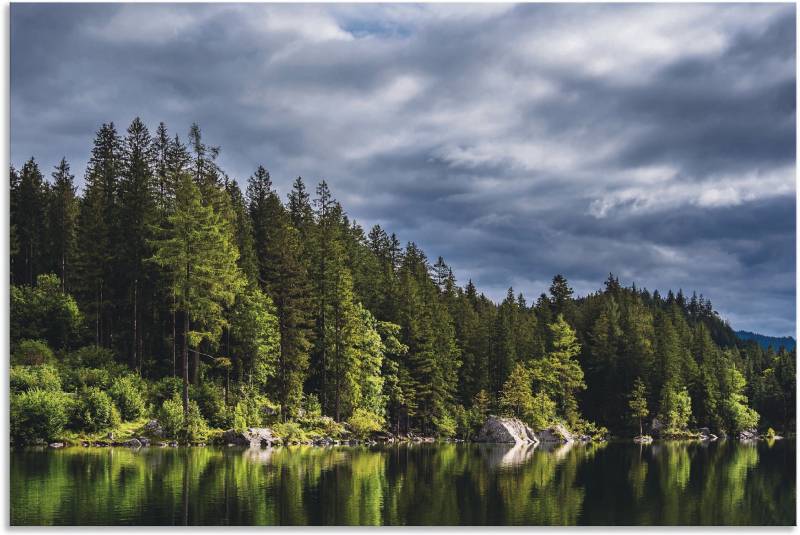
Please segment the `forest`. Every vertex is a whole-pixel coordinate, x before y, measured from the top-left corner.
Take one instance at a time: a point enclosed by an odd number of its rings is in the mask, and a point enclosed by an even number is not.
[[[490,413],[516,416],[538,430],[559,422],[580,433],[634,436],[657,417],[669,436],[701,427],[728,434],[751,428],[795,431],[795,352],[740,340],[703,295],[625,286],[611,273],[597,292],[577,297],[564,276],[556,274],[547,293],[526,297],[510,288],[501,303],[491,301],[469,280],[461,282],[442,256],[432,260],[412,241],[403,245],[395,234],[377,225],[367,230],[349,217],[324,179],[310,190],[298,176],[283,201],[262,165],[241,185],[218,165],[219,147],[207,145],[195,124],[184,141],[160,123],[153,134],[138,117],[121,133],[109,122],[97,130],[80,193],[68,162],[63,159],[47,177],[34,158],[10,170],[11,373],[11,435],[15,443],[50,441],[74,434],[100,433],[158,419],[166,435],[189,442],[204,440],[215,430],[268,425],[288,438],[347,431],[361,437],[376,431],[469,439]]]

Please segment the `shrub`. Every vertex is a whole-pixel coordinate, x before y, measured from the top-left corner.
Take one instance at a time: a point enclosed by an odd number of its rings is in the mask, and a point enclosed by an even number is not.
[[[322,416],[322,408],[318,396],[315,394],[308,394],[305,399],[304,407],[305,417],[308,418],[318,418]]]
[[[61,391],[61,380],[57,370],[52,365],[28,366],[18,366],[12,366],[10,373],[10,383],[11,391],[17,393],[34,389],[35,388],[47,391]]]
[[[55,362],[52,350],[48,347],[47,343],[41,340],[21,340],[18,344],[12,355],[12,364],[25,365],[34,365],[51,364]]]
[[[116,405],[123,419],[127,421],[132,421],[141,417],[145,414],[146,408],[144,392],[146,392],[146,387],[141,379],[132,375],[127,375],[114,379],[108,392]]]
[[[556,418],[556,404],[546,393],[541,392],[533,396],[532,400],[531,411],[527,419],[533,429],[538,430],[544,429],[552,425]]]
[[[446,437],[451,437],[455,435],[457,431],[457,423],[455,418],[450,413],[446,413],[433,421],[436,427],[436,431],[439,436]],[[376,430],[374,431],[380,430],[380,424]]]
[[[81,392],[76,422],[80,429],[90,432],[98,432],[119,425],[120,421],[120,415],[110,396],[106,392],[94,387],[85,389]]]
[[[174,399],[176,397],[180,400],[183,389],[182,380],[177,377],[164,377],[151,385],[150,392],[150,400],[153,405],[160,408],[166,401]]]
[[[238,402],[235,407],[233,417],[233,429],[237,431],[244,431],[248,427],[247,423],[246,414],[246,410],[244,406],[241,402]]]
[[[274,434],[286,441],[303,441],[307,440],[305,433],[301,427],[297,422],[290,421],[276,424],[271,428]]]
[[[184,426],[184,418],[182,402],[178,396],[164,401],[158,414],[158,420],[162,427],[165,437],[178,439]]]
[[[586,435],[590,437],[594,440],[602,440],[608,437],[608,429],[603,426],[599,426],[594,422],[582,419],[579,419],[574,426],[572,430],[574,434],[581,435]]]
[[[63,390],[71,392],[77,392],[89,387],[96,387],[105,390],[109,388],[111,384],[111,375],[107,369],[103,368],[89,368],[85,367],[73,368],[64,365],[61,369],[61,373],[63,380]]]
[[[383,425],[383,419],[374,413],[362,408],[357,408],[353,413],[353,415],[348,419],[348,423],[354,435],[359,438],[364,438],[373,432],[380,431]]]
[[[73,367],[102,368],[112,367],[116,364],[114,358],[114,354],[112,350],[95,345],[91,345],[82,347],[69,353],[65,360]]]
[[[11,435],[15,441],[25,444],[40,440],[50,441],[56,439],[63,430],[68,421],[72,400],[64,393],[33,388],[27,391],[12,395],[10,407],[10,419]]]
[[[212,426],[221,428],[227,427],[230,419],[224,399],[224,392],[223,388],[211,382],[206,381],[196,386],[192,385],[190,389],[190,397],[197,402],[202,415]]]
[[[202,415],[198,405],[194,400],[191,400],[188,407],[188,413],[186,417],[186,422],[182,434],[183,439],[190,442],[197,441],[205,441],[208,435],[208,424]]]
[[[766,437],[769,438],[774,438],[777,434],[775,430],[773,428],[769,427],[766,432]]]
[[[59,278],[54,274],[38,275],[35,286],[11,286],[11,298],[10,333],[12,342],[22,339],[45,339],[52,347],[63,348],[78,334],[83,319],[72,296],[63,292]]]

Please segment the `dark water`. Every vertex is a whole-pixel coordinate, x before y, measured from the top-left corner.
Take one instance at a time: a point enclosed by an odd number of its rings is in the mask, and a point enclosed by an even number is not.
[[[210,525],[403,524],[552,524],[795,524],[795,442],[749,445],[729,441],[704,445],[694,443],[658,443],[643,447],[627,443],[566,447],[553,449],[449,444],[378,447],[292,447],[258,450],[223,448],[66,449],[59,451],[11,451],[11,525],[34,524]]]

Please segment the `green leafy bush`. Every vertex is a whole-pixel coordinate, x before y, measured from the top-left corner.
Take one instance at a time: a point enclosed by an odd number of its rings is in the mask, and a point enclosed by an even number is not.
[[[183,390],[182,380],[177,377],[164,377],[151,385],[150,392],[150,402],[157,407],[161,407],[166,401],[174,399],[176,397],[180,400]]]
[[[91,432],[96,432],[111,428],[119,425],[121,420],[119,413],[110,396],[106,392],[94,387],[83,390],[79,395],[79,399],[77,412],[75,420],[79,429]]]
[[[301,442],[307,440],[306,434],[300,425],[297,422],[290,421],[276,424],[271,428],[274,434],[286,441],[296,441]]]
[[[47,343],[41,340],[34,340],[26,339],[20,341],[12,353],[11,362],[16,365],[30,365],[28,366],[47,364],[51,364],[55,362],[53,354]]]
[[[106,391],[111,386],[111,374],[106,368],[92,368],[86,367],[72,368],[68,366],[63,366],[60,371],[63,381],[63,390],[70,392],[76,392],[89,387],[96,387]]]
[[[143,416],[146,411],[145,394],[146,390],[146,386],[142,380],[138,377],[133,375],[127,375],[114,379],[108,392],[119,410],[121,417],[127,421],[133,421]]]
[[[247,425],[246,410],[244,404],[239,401],[234,408],[233,419],[233,429],[237,431],[243,431],[249,426]]]
[[[22,366],[18,365],[12,367],[10,371],[10,383],[11,391],[15,393],[31,390],[35,388],[48,391],[61,391],[62,386],[60,377],[56,368],[50,365],[30,366]]]
[[[198,405],[194,400],[191,400],[188,407],[188,413],[186,419],[185,426],[182,433],[181,438],[189,442],[202,441],[206,441],[208,434],[208,424],[202,415]]]
[[[534,430],[540,430],[549,427],[556,420],[556,404],[545,392],[540,392],[533,396],[530,413],[526,419]]]
[[[95,345],[91,345],[82,347],[72,352],[68,353],[65,360],[73,367],[102,368],[114,367],[115,363],[114,354],[112,350]]]
[[[179,438],[184,426],[184,418],[182,402],[178,396],[164,401],[158,414],[158,420],[163,430],[165,437],[175,439]]]
[[[49,391],[36,388],[11,395],[10,412],[10,419],[11,435],[15,441],[24,444],[30,443],[40,440],[50,441],[56,439],[68,422],[72,400],[63,392]]]
[[[305,396],[304,409],[304,416],[307,418],[317,418],[322,416],[322,409],[321,404],[317,395],[315,394],[309,394]]]
[[[42,339],[55,348],[64,348],[78,335],[82,321],[82,317],[75,301],[72,296],[62,291],[60,279],[55,274],[38,275],[36,286],[11,286],[11,300],[10,333],[12,342],[24,339]]]
[[[190,398],[196,401],[203,416],[212,426],[220,428],[228,427],[230,422],[229,411],[225,404],[223,388],[212,382],[207,381],[196,386],[192,385],[190,389]]]
[[[379,416],[363,408],[357,408],[347,422],[353,434],[359,438],[364,438],[373,432],[380,431],[383,425],[383,421]],[[453,433],[455,426],[453,421]]]
[[[452,437],[456,435],[457,429],[457,423],[455,418],[450,413],[445,413],[434,420],[437,435],[441,437]],[[379,423],[378,429],[374,429],[375,431],[380,430],[381,427]]]

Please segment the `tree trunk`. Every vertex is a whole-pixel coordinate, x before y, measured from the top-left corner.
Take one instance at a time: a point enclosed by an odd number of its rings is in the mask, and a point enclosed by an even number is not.
[[[138,369],[138,326],[137,322],[138,306],[138,279],[134,279],[132,327],[132,332],[133,338],[132,342],[131,365],[133,369]]]
[[[196,385],[198,384],[199,370],[199,350],[194,348],[193,353],[192,380],[192,384]]]
[[[175,294],[173,291],[173,300],[172,323],[172,361],[173,377],[177,376],[176,365],[176,348],[177,344],[176,335],[176,321],[175,298]]]
[[[189,395],[189,345],[189,338],[188,336],[190,324],[190,320],[188,311],[183,311],[183,346],[182,350],[183,384],[183,405],[184,415],[188,415]]]

